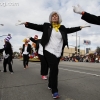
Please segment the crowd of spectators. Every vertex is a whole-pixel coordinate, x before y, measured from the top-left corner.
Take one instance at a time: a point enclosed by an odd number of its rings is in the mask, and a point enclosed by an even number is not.
[[[81,55],[77,55],[76,57],[76,55],[70,56],[66,56],[61,59],[65,61],[78,62],[89,62],[100,63],[100,55],[90,54],[88,55],[84,55],[86,56]]]

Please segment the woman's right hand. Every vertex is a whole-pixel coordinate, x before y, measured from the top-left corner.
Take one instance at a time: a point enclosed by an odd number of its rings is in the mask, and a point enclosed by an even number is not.
[[[18,25],[22,25],[25,24],[23,25],[27,24],[27,22],[23,22],[19,20],[18,21],[15,25],[18,26]]]

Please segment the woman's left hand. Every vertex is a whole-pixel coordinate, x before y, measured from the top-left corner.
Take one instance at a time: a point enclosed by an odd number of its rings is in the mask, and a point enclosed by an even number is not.
[[[81,30],[83,28],[90,27],[92,27],[88,25],[86,26],[80,26]]]

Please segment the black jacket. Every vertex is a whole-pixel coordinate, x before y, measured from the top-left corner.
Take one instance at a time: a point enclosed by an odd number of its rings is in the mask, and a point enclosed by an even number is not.
[[[41,43],[41,39],[35,40],[35,39],[31,37],[30,40],[35,43],[36,43],[36,49],[38,53],[39,45],[40,41]]]
[[[88,13],[86,11],[83,16],[81,18],[89,23],[93,24],[100,25],[100,16],[96,16]]]
[[[4,48],[0,49],[0,53],[2,53],[4,50],[6,55],[9,54],[9,57],[6,59],[9,59],[8,62],[9,63],[14,60],[12,60],[13,58],[13,52],[12,47],[10,43],[6,43],[4,46]]]
[[[28,44],[27,51],[30,55],[31,53],[31,46],[32,45]],[[25,48],[25,44],[23,44],[22,51],[23,54]]]
[[[13,55],[13,51],[11,46],[12,45],[8,43],[4,45],[4,48],[0,49],[0,53],[2,53],[4,50],[6,55],[9,54],[11,57]]]
[[[43,32],[42,38],[41,39],[41,43],[43,47],[44,49],[45,47],[45,46],[49,41],[51,35],[52,29],[52,25],[49,23],[44,23],[43,25],[39,25],[27,22],[27,25],[26,23],[25,27],[36,30],[42,32]],[[80,27],[69,28],[65,28],[65,26],[61,25],[59,29],[59,30],[61,34],[63,39],[63,44],[62,53],[63,55],[63,50],[66,44],[68,47],[68,39],[67,34],[75,32],[81,30]]]

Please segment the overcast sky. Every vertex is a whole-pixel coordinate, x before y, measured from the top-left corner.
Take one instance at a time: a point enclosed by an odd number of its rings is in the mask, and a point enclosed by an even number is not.
[[[12,39],[9,41],[12,43],[14,51],[18,51],[19,53],[19,49],[22,45],[23,44],[22,40],[27,37],[30,36],[35,37],[33,36],[37,34],[41,39],[42,33],[37,31],[26,28],[25,27],[24,25],[15,26],[19,19],[20,20],[24,22],[28,21],[29,22],[38,24],[42,24],[45,22],[49,22],[49,15],[52,11],[56,11],[60,13],[62,18],[62,22],[61,24],[65,25],[67,27],[73,27],[86,25],[90,25],[90,24],[81,19],[81,15],[77,14],[73,12],[73,8],[72,6],[79,4],[83,9],[83,10],[96,15],[99,16],[100,16],[100,0],[15,0],[9,0],[9,3],[8,0],[0,0],[0,24],[4,23],[4,26],[0,26],[0,36],[5,35],[9,33],[12,35]],[[80,31],[77,32],[78,36],[78,37],[77,41],[79,45],[79,35],[80,37],[80,41],[81,49],[84,49],[84,47],[88,47],[92,49],[93,50],[95,50],[97,46],[100,46],[100,26],[98,25],[92,25],[91,23],[91,28],[85,28]],[[75,46],[76,44],[76,36],[75,38],[76,33],[71,33],[73,34],[69,34],[68,37],[69,45],[71,45]],[[91,45],[88,46],[84,45],[83,44],[83,40],[89,40],[91,41]],[[0,37],[0,48],[2,47],[4,43],[3,41],[5,37]],[[73,35],[75,36],[72,36]]]

